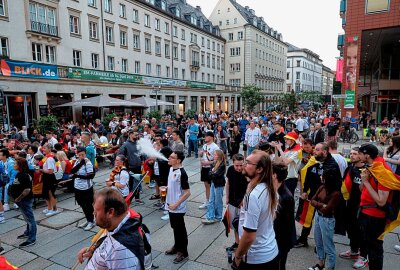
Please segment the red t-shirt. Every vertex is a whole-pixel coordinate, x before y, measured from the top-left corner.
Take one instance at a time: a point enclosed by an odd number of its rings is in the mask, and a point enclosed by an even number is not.
[[[361,196],[360,206],[372,205],[376,205],[375,201],[371,196],[369,192],[366,187],[363,187],[362,191]],[[376,207],[374,208],[366,208],[362,209],[362,213],[363,213],[370,216],[380,218],[384,218],[385,216],[385,211],[380,208]],[[370,178],[369,183],[370,183],[374,190],[389,191],[391,190],[383,186],[378,182],[378,184],[377,185],[374,179],[375,178]]]
[[[71,170],[73,166],[71,162],[70,161],[66,161],[66,165],[64,173],[66,174],[70,174],[71,172]]]

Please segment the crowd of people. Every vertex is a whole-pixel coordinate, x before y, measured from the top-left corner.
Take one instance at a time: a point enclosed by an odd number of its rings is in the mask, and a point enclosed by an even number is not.
[[[94,123],[82,124],[72,122],[63,124],[58,133],[39,134],[36,129],[23,127],[19,132],[13,125],[3,139],[0,154],[1,189],[0,224],[5,222],[4,213],[12,207],[19,208],[27,224],[26,230],[18,239],[27,239],[19,247],[33,246],[36,241],[36,223],[33,208],[34,197],[41,196],[48,206],[42,211],[46,218],[58,214],[56,191],[60,182],[70,182],[76,201],[82,209],[86,220],[77,227],[90,231],[96,224],[105,229],[98,246],[84,249],[78,255],[79,262],[89,257],[88,269],[115,269],[123,268],[140,269],[144,266],[143,237],[134,237],[136,244],[125,244],[124,234],[131,234],[125,226],[138,226],[142,218],[128,208],[132,196],[134,205],[142,205],[141,192],[143,174],[150,178],[149,188],[155,188],[150,198],[164,214],[161,218],[169,221],[173,230],[174,245],[164,253],[175,256],[173,262],[177,264],[189,259],[188,237],[184,218],[190,193],[188,176],[183,166],[185,158],[199,159],[200,179],[204,184],[204,202],[198,207],[206,211],[202,223],[206,226],[225,221],[226,225],[233,228],[235,241],[226,251],[233,256],[232,269],[285,269],[289,250],[308,246],[308,238],[313,225],[317,262],[308,270],[335,269],[337,257],[355,260],[352,264],[353,269],[361,269],[369,265],[369,269],[383,269],[383,235],[387,223],[396,219],[388,216],[386,209],[396,197],[392,195],[400,190],[400,138],[397,119],[385,120],[379,125],[379,139],[375,139],[377,124],[367,115],[362,114],[357,124],[366,129],[371,138],[369,143],[354,147],[346,158],[338,152],[337,138],[355,122],[324,110],[306,112],[300,110],[295,113],[227,113],[214,111],[196,114],[192,117],[163,115],[160,120],[126,114],[121,118],[115,117],[105,126],[98,118]],[[95,192],[93,182],[99,163],[108,158],[112,171],[105,181],[106,188]],[[349,235],[350,250],[337,255],[333,237],[335,233]],[[149,156],[141,152],[138,143],[140,139],[151,141],[153,148],[165,158]],[[121,246],[129,251],[117,254],[112,245]],[[298,238],[296,233],[295,220],[303,226]],[[108,254],[113,254],[117,257],[100,255],[99,246]],[[299,195],[298,209],[294,209],[297,191]],[[224,192],[226,211],[224,215]],[[383,153],[378,152],[383,144]]]

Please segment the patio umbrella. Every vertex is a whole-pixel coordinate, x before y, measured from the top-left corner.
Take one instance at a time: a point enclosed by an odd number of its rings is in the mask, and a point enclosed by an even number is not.
[[[169,102],[164,101],[146,97],[138,97],[140,98],[131,99],[130,101],[138,103],[146,107],[157,106],[164,106],[162,105],[168,106],[172,106],[176,105],[176,104]]]
[[[55,107],[77,107],[81,106],[92,107],[99,107],[97,108],[104,107],[146,107],[146,106],[136,102],[125,100],[110,97],[107,95],[99,95],[99,96],[83,99],[71,102],[69,102]]]

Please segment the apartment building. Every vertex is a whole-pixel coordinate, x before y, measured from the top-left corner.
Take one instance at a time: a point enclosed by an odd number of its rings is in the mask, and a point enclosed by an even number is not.
[[[321,91],[322,95],[332,95],[333,93],[333,84],[335,80],[335,72],[333,71],[328,67],[324,65],[323,64],[322,71],[322,87]]]
[[[253,84],[258,86],[262,89],[266,99],[260,106],[260,109],[265,109],[268,104],[277,102],[278,98],[286,89],[286,65],[287,45],[282,39],[282,34],[275,30],[266,23],[263,18],[256,15],[254,10],[247,6],[244,7],[235,0],[219,0],[210,16],[210,21],[215,25],[219,26],[222,37],[226,40],[225,55],[226,83],[232,86],[243,87],[241,86]]]
[[[32,120],[50,112],[63,118],[80,120],[90,108],[76,109],[56,109],[56,105],[102,94],[127,100],[141,96],[157,98],[177,104],[170,108],[182,113],[189,109],[199,110],[218,109],[226,111],[236,110],[240,105],[238,94],[225,87],[225,40],[221,35],[219,27],[212,24],[203,14],[200,7],[192,7],[183,0],[31,0],[0,0],[0,20],[1,60],[0,87],[4,93],[4,101],[8,110],[4,121],[18,125],[29,124]],[[160,106],[161,111],[168,108]]]

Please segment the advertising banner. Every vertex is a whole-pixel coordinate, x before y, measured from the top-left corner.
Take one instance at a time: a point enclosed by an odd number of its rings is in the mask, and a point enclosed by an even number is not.
[[[366,13],[371,13],[387,11],[389,10],[390,0],[367,0],[366,7]]]
[[[346,66],[345,73],[346,71],[345,84],[345,92],[346,96],[344,104],[345,109],[355,109],[355,94],[357,82],[357,73],[358,51],[358,38],[359,37],[355,36],[347,39],[346,48]]]
[[[8,60],[1,60],[0,65],[1,71],[3,76],[12,77],[23,77],[27,78],[48,79],[58,79],[58,73],[57,66],[41,64],[39,63],[24,62]]]
[[[207,89],[214,89],[216,88],[215,84],[206,83],[198,82],[194,82],[188,81],[186,84],[187,87],[190,88]]]
[[[144,76],[143,79],[142,83],[146,85],[163,86],[169,86],[184,87],[186,86],[186,82],[185,81],[169,79],[165,79],[152,77],[148,77]]]
[[[68,78],[75,79],[87,80],[102,81],[116,82],[129,83],[141,83],[142,81],[142,76],[138,75],[127,74],[114,72],[94,70],[85,69],[77,68],[69,68],[68,71]]]
[[[337,60],[336,69],[336,81],[341,82],[343,82],[343,64],[344,60],[343,59],[339,59]]]
[[[345,93],[344,108],[347,109],[354,109],[355,107],[355,91],[351,90],[346,90]]]

